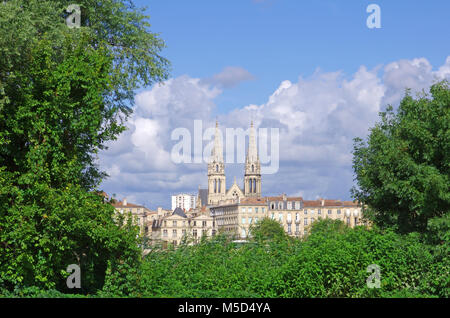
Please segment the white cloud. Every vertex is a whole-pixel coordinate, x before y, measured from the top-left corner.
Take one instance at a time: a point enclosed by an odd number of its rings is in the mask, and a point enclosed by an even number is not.
[[[229,66],[224,68],[221,72],[214,75],[210,78],[204,79],[203,82],[207,84],[210,84],[214,86],[225,88],[231,88],[236,86],[244,81],[254,80],[254,76],[249,72],[241,67]]]
[[[297,82],[283,81],[262,105],[245,105],[219,117],[220,127],[240,127],[246,129],[252,117],[257,127],[278,127],[280,131],[280,168],[277,174],[263,176],[263,194],[268,195],[284,192],[291,195],[301,194],[306,198],[314,199],[318,196],[333,198],[349,199],[349,190],[353,183],[353,175],[351,166],[353,137],[364,137],[378,119],[378,113],[388,104],[398,105],[407,86],[417,93],[429,87],[435,80],[450,77],[450,56],[445,63],[435,71],[427,59],[400,60],[369,70],[363,65],[351,76],[338,72],[323,72],[318,70],[308,78],[299,78]],[[185,127],[192,132],[194,119],[203,119],[203,130],[214,125],[212,114],[216,106],[214,100],[222,92],[221,88],[233,86],[246,79],[246,75],[234,68],[215,75],[216,81],[192,78],[186,75],[171,79],[137,95],[135,112],[128,123],[129,129],[101,155],[100,164],[111,176],[102,186],[109,193],[117,193],[120,197],[133,195],[135,199],[154,208],[156,204],[170,207],[170,195],[179,192],[197,193],[198,185],[206,186],[206,164],[174,164],[170,158],[171,149],[175,143],[170,137],[173,130],[178,127]],[[228,166],[227,182],[230,186],[235,176],[242,181],[243,167]]]

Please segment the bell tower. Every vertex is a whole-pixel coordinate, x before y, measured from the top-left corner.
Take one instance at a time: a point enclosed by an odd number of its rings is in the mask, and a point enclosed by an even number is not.
[[[208,205],[214,205],[219,203],[219,201],[225,199],[226,189],[226,184],[225,169],[223,157],[222,139],[221,133],[219,129],[218,123],[216,120],[215,136],[214,143],[214,147],[211,152],[211,156],[208,165]]]
[[[256,143],[255,130],[252,121],[251,124],[249,138],[249,146],[248,150],[245,164],[244,185],[244,193],[245,197],[261,197],[261,170],[260,163],[258,155]]]

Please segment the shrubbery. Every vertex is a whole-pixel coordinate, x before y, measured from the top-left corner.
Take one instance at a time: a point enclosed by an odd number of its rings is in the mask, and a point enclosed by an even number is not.
[[[130,294],[126,295],[120,292],[122,286],[109,285],[102,295],[107,296],[164,297],[449,297],[448,279],[449,261],[448,255],[431,246],[422,243],[418,234],[400,235],[390,231],[383,232],[376,229],[367,229],[362,227],[350,228],[340,221],[324,220],[315,223],[306,239],[300,240],[291,238],[253,241],[243,245],[237,245],[225,236],[219,236],[194,246],[182,246],[176,249],[156,250],[146,256],[139,271],[135,271],[130,277]],[[381,288],[369,289],[365,283],[371,273],[367,272],[367,268],[371,263],[380,266]],[[275,222],[266,219],[262,224],[263,229],[269,227],[266,223]]]

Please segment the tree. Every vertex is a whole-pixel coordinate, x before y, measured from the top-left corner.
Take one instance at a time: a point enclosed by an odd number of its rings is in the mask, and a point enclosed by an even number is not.
[[[264,218],[257,223],[251,225],[250,229],[250,233],[253,239],[257,241],[282,241],[287,240],[287,235],[284,230],[281,224],[274,220],[268,218]]]
[[[425,232],[430,219],[443,216],[449,213],[450,203],[450,90],[448,81],[442,81],[431,86],[429,94],[423,94],[416,99],[412,98],[408,92],[401,102],[396,113],[390,105],[385,112],[380,113],[381,120],[370,132],[367,143],[359,138],[355,139],[353,155],[353,166],[356,176],[357,186],[352,189],[353,196],[369,208],[366,213],[375,223],[382,227],[393,226],[403,233],[415,231]]]
[[[9,1],[0,4],[0,260],[0,283],[9,290],[33,285],[43,288],[55,288],[66,291],[65,282],[67,264],[78,264],[81,268],[83,293],[101,289],[107,269],[113,271],[125,263],[129,265],[139,259],[137,228],[128,222],[122,227],[113,219],[114,208],[95,193],[96,189],[105,175],[96,164],[98,151],[106,148],[106,142],[113,140],[125,129],[124,121],[131,112],[133,90],[142,84],[147,85],[166,78],[168,62],[158,54],[165,44],[149,31],[145,16],[128,1],[107,0],[103,1],[78,1],[82,8],[82,28],[69,29],[64,22],[66,1],[52,0]]]

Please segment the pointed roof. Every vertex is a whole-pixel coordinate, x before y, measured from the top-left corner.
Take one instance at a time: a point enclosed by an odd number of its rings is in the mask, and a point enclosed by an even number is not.
[[[176,215],[180,216],[184,218],[188,218],[187,217],[183,210],[179,207],[178,207],[173,211],[172,215]]]
[[[246,161],[249,162],[256,162],[259,160],[258,157],[256,142],[255,134],[255,130],[253,124],[253,120],[251,123],[249,138],[249,147],[248,149]]]
[[[214,142],[214,146],[211,152],[210,162],[223,162],[223,155],[222,142],[221,133],[218,124],[216,120],[215,137]]]

